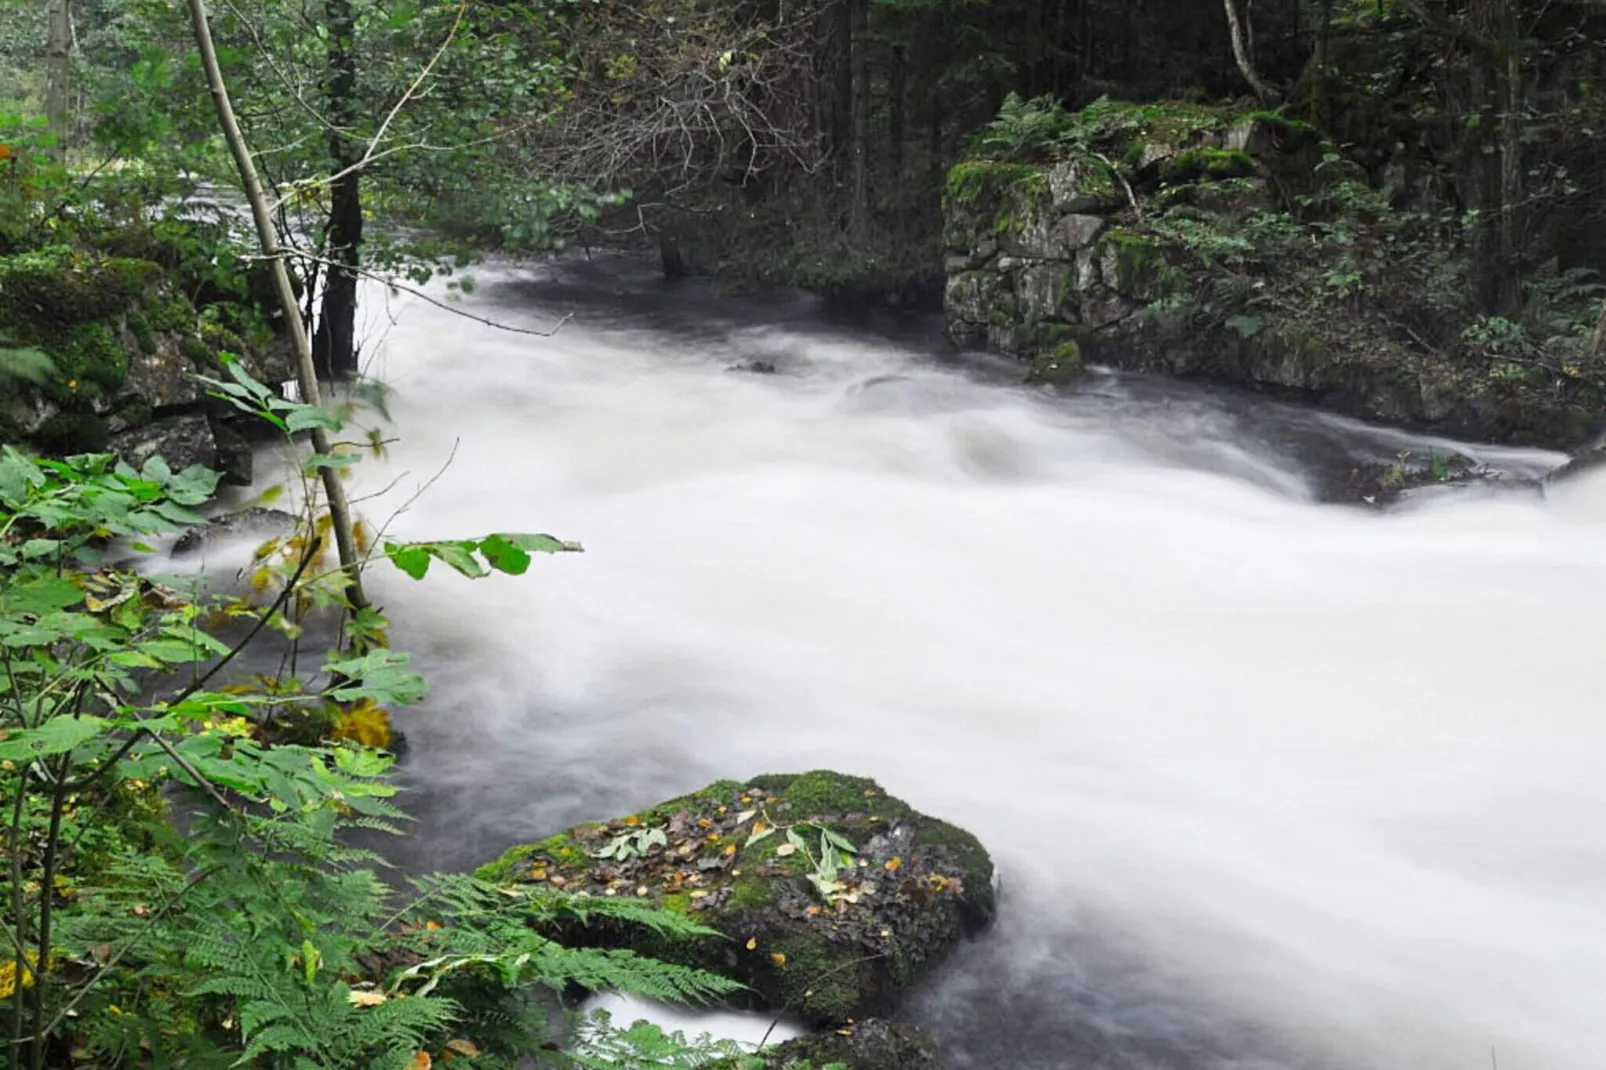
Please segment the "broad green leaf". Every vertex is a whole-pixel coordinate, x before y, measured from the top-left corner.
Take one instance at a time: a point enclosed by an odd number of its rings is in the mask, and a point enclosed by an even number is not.
[[[54,577],[40,577],[0,589],[0,614],[17,614],[40,615],[62,609],[77,603],[82,599],[83,593],[78,586],[65,579]]]
[[[108,729],[109,722],[102,718],[83,715],[55,717],[36,728],[7,730],[0,740],[0,760],[27,761],[67,752],[93,739]]]
[[[385,543],[384,552],[394,565],[415,580],[422,580],[430,569],[431,553],[419,544],[407,544]]]
[[[493,534],[482,541],[479,545],[480,551],[492,568],[510,575],[521,575],[526,572],[531,562],[530,554],[500,534]]]

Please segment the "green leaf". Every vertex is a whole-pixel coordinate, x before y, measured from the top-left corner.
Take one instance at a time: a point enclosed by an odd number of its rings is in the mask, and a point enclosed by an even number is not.
[[[203,643],[171,638],[158,638],[139,643],[136,648],[138,652],[168,664],[184,664],[202,661],[211,655]]]
[[[521,575],[526,572],[531,562],[531,554],[499,534],[493,534],[482,541],[479,545],[479,550],[493,569],[511,575]]]
[[[406,544],[386,543],[384,551],[388,559],[401,570],[415,580],[422,580],[429,570],[431,559],[430,551],[421,544]]]
[[[69,751],[93,739],[108,729],[110,723],[102,718],[84,715],[80,716],[60,716],[52,719],[37,728],[8,730],[0,740],[0,760],[29,761]]]
[[[381,648],[357,658],[332,658],[323,666],[323,671],[342,681],[341,685],[328,692],[328,697],[339,702],[354,702],[364,697],[382,705],[406,705],[423,697],[427,692],[427,686],[422,676],[408,668],[410,656]]]
[[[326,430],[337,431],[343,427],[342,422],[332,414],[309,405],[301,405],[294,408],[285,420],[285,426],[288,431],[295,432],[321,428]]]
[[[471,578],[482,578],[490,573],[473,553],[477,546],[473,541],[429,543],[429,551],[460,573]]]
[[[0,614],[11,615],[40,615],[62,609],[75,604],[82,599],[83,593],[78,586],[65,579],[46,577],[31,580],[6,588],[0,588]]]
[[[546,534],[508,533],[497,533],[496,537],[504,539],[525,552],[536,553],[583,552],[583,547],[578,543],[561,540]]]

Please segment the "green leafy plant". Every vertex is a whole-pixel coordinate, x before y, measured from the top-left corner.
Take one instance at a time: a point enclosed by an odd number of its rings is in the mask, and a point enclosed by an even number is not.
[[[0,452],[0,757],[5,869],[0,875],[0,1011],[16,1066],[37,1070],[84,1058],[105,1065],[409,1068],[448,1052],[500,1067],[549,1043],[545,1010],[525,996],[530,987],[616,989],[657,999],[704,1000],[731,992],[733,981],[621,952],[569,949],[546,935],[605,917],[683,937],[707,932],[683,918],[622,904],[535,895],[458,876],[426,876],[395,892],[377,877],[381,855],[349,843],[349,834],[399,834],[388,754],[348,737],[286,742],[272,728],[289,715],[338,725],[343,716],[415,702],[426,690],[405,655],[381,646],[386,621],[372,610],[345,615],[335,646],[303,670],[265,679],[231,672],[236,658],[276,626],[296,643],[301,633],[284,625],[289,607],[341,609],[341,587],[313,573],[321,539],[310,511],[295,563],[269,577],[266,603],[207,591],[202,580],[147,575],[122,562],[197,521],[219,478],[199,466],[175,473],[158,458],[137,470],[104,454],[39,460],[9,447]],[[339,433],[342,414],[283,400],[236,368],[213,389],[287,432],[325,422]],[[490,569],[520,573],[548,537],[513,535],[472,541]],[[387,561],[419,552],[450,561],[451,555],[398,542]]]

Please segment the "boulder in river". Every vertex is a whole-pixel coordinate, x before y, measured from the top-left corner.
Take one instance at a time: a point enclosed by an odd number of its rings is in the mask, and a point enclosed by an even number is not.
[[[761,1050],[757,1056],[765,1070],[782,1070],[802,1066],[817,1068],[840,1066],[850,1070],[934,1070],[941,1065],[938,1049],[932,1039],[922,1030],[910,1024],[880,1019],[856,1021],[841,1029],[794,1039]]]
[[[565,894],[634,898],[685,915],[720,934],[701,938],[664,937],[636,925],[616,930],[600,924],[561,937],[587,943],[627,947],[644,954],[725,974],[750,987],[750,1003],[795,1014],[816,1027],[883,1014],[961,942],[987,925],[995,914],[992,862],[974,835],[916,811],[869,780],[822,770],[716,783],[643,812],[611,821],[581,825],[537,843],[515,847],[478,873],[497,883],[540,882]]]

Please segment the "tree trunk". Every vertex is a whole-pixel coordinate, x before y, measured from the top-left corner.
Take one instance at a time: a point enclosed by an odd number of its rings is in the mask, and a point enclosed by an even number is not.
[[[1466,42],[1467,57],[1469,110],[1477,116],[1477,122],[1469,125],[1462,152],[1467,172],[1469,202],[1478,213],[1472,236],[1474,286],[1479,311],[1489,315],[1504,312],[1506,267],[1501,246],[1506,233],[1503,223],[1502,166],[1497,140],[1504,121],[1504,65],[1497,51],[1504,0],[1471,0],[1467,11],[1470,34]]]
[[[888,141],[889,161],[887,181],[895,186],[902,180],[903,174],[906,127],[905,105],[906,85],[906,49],[902,44],[891,47],[887,86],[889,125]]]
[[[1588,356],[1593,359],[1606,356],[1606,301],[1603,301],[1600,316],[1592,336],[1588,352]]]
[[[357,121],[356,94],[355,17],[351,0],[327,0],[325,10],[329,33],[326,53],[328,68],[328,117],[332,127],[329,148],[332,165],[331,208],[325,232],[325,255],[337,264],[328,267],[313,344],[315,366],[321,379],[328,381],[349,379],[357,372],[356,314],[363,221],[359,171],[354,169],[362,156],[351,135]]]
[[[261,251],[270,266],[275,293],[297,356],[298,384],[303,402],[315,405],[320,403],[319,385],[313,362],[311,346],[274,224],[266,195],[249,148],[237,120],[218,61],[203,0],[188,0],[192,28],[223,134],[237,168],[252,215]],[[326,464],[319,469],[326,496],[340,563],[348,578],[347,597],[353,612],[367,607],[349,507],[342,483],[334,467]],[[328,456],[333,451],[327,430],[314,427],[310,436],[316,454]]]
[[[46,72],[45,107],[49,131],[55,136],[54,155],[59,160],[64,160],[68,141],[72,30],[69,0],[49,0],[47,10]]]
[[[862,246],[867,237],[870,221],[870,162],[869,158],[870,94],[868,67],[868,20],[869,0],[848,0],[850,7],[849,59],[851,86],[852,181],[850,226],[854,241]]]
[[[1499,300],[1502,313],[1513,317],[1521,307],[1522,245],[1523,224],[1527,214],[1523,211],[1521,125],[1524,96],[1520,34],[1515,7],[1518,0],[1502,0],[1500,47],[1504,68],[1501,81],[1500,193],[1499,254],[1503,267]]]
[[[1261,77],[1254,66],[1247,42],[1248,38],[1245,27],[1239,16],[1235,0],[1222,0],[1228,23],[1234,58],[1240,72],[1262,102],[1269,105],[1279,103],[1282,95]]]

